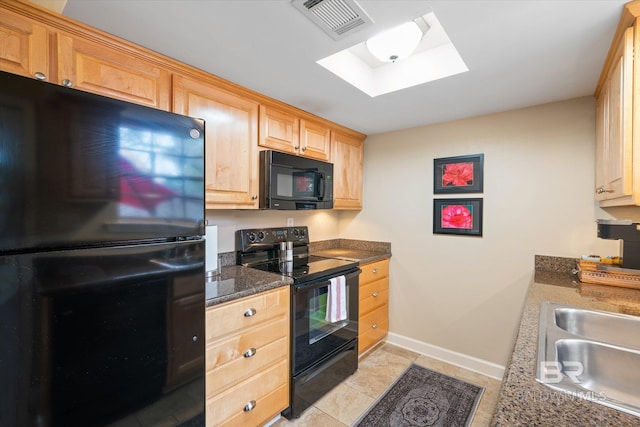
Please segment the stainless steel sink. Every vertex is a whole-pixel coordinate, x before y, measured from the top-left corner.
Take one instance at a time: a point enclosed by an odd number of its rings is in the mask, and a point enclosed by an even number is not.
[[[536,380],[546,386],[566,393],[629,413],[640,417],[640,326],[640,317],[583,309],[544,301],[541,306],[539,330]]]
[[[640,318],[597,311],[580,309],[571,307],[554,307],[555,325],[571,334],[598,341],[613,343],[625,347],[634,348],[640,350]]]

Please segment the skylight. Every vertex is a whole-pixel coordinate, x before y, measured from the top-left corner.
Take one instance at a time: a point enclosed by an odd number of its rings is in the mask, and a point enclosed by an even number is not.
[[[424,33],[420,42],[411,55],[403,59],[392,62],[383,62],[374,57],[368,49],[365,42],[356,45],[317,61],[317,63],[370,96],[373,97],[444,78],[468,71],[467,67],[437,19],[434,13],[429,13],[415,21]]]

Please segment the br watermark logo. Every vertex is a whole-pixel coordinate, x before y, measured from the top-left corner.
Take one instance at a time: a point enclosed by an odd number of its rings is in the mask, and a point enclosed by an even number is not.
[[[544,361],[540,363],[540,379],[542,383],[556,384],[560,383],[563,379],[565,377],[569,378],[574,384],[580,384],[580,376],[584,371],[584,365],[580,362],[565,361],[563,365],[563,363],[555,361]]]

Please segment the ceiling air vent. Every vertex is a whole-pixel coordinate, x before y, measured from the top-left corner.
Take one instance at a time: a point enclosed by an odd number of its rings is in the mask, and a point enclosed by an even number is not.
[[[373,21],[355,0],[293,0],[292,4],[325,32],[331,36],[334,40],[339,40],[346,36],[351,34],[373,24]]]

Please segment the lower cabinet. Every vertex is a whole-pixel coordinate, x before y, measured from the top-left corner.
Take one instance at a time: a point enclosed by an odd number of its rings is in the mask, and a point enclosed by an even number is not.
[[[206,313],[206,426],[261,426],[289,406],[289,286],[281,288],[209,308]]]
[[[362,272],[360,276],[359,301],[359,323],[358,346],[358,355],[362,354],[386,337],[389,326],[388,314],[389,288],[389,259],[385,259],[380,261],[364,264],[360,266]]]

